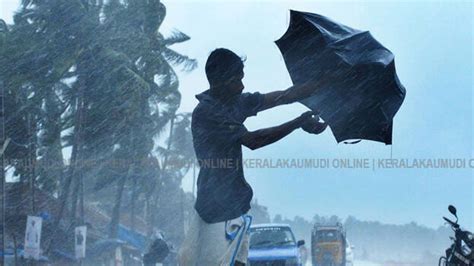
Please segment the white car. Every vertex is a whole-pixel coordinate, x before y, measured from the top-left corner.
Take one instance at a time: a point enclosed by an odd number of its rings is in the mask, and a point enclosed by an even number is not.
[[[346,237],[346,266],[354,266],[354,256],[353,252],[354,246],[350,244],[350,243]]]

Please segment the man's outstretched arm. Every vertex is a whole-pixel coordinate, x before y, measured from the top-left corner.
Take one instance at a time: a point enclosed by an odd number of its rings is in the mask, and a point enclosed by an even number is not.
[[[307,126],[311,126],[319,129],[308,133],[319,134],[326,128],[326,124],[318,122],[313,117],[313,112],[309,111],[304,113],[300,116],[290,121],[285,123],[278,126],[262,129],[255,131],[245,133],[242,137],[242,144],[247,147],[253,150],[260,148],[273,143],[283,138],[288,135],[296,129],[302,127],[306,129]]]
[[[310,81],[303,84],[294,85],[285,90],[275,91],[269,93],[263,94],[264,98],[264,102],[262,108],[262,110],[268,109],[279,105],[288,104],[308,98],[315,90],[318,86],[318,83],[314,81]]]

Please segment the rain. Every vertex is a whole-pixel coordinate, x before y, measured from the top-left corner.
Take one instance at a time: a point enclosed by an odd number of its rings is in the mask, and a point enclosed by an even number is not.
[[[0,265],[207,265],[202,254],[206,253],[209,261],[219,254],[222,265],[253,265],[367,266],[436,265],[452,243],[450,236],[465,234],[465,250],[472,247],[467,263],[474,261],[472,226],[472,203],[466,203],[466,195],[472,195],[472,144],[467,153],[464,135],[452,138],[457,148],[449,156],[400,151],[415,147],[405,129],[414,122],[406,117],[417,106],[408,97],[419,94],[416,82],[407,77],[408,56],[378,27],[367,29],[321,4],[321,10],[309,3],[276,3],[271,7],[249,1],[226,3],[200,1],[118,0],[6,0],[1,4],[0,36],[0,154],[3,166],[0,188]],[[238,94],[227,98],[216,92],[206,60],[214,50],[232,42],[216,41],[234,38],[241,31],[251,31],[257,44],[229,46],[237,55],[244,73],[237,78]],[[420,210],[426,210],[418,200],[422,193],[401,177],[407,173],[407,176],[451,177],[453,170],[460,178],[449,185],[459,187],[459,197],[430,198],[437,206],[429,223]],[[247,12],[254,15],[260,9],[278,13],[278,36],[264,33],[243,23]],[[214,16],[228,27],[225,32],[201,34],[196,30]],[[233,67],[218,73],[229,84],[237,81]],[[443,192],[443,184],[423,181],[432,194]],[[241,24],[223,19],[226,8],[233,9]],[[267,73],[256,60],[267,60],[273,68]],[[273,59],[264,54],[259,58],[251,57],[265,49],[271,50]],[[418,167],[418,160],[443,162]],[[401,189],[387,190],[399,177]],[[429,143],[423,142],[417,150],[429,150]],[[257,47],[262,38],[269,46]],[[206,9],[205,19],[198,8]],[[195,230],[202,235],[193,238]]]

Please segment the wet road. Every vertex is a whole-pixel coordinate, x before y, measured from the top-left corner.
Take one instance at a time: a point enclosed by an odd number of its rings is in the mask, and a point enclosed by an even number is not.
[[[364,261],[355,261],[353,266],[380,266],[380,264]],[[312,266],[310,262],[309,262],[305,265],[308,266]]]

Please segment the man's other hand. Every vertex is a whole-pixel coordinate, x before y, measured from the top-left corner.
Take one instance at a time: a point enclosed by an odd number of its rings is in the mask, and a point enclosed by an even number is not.
[[[305,112],[295,119],[298,125],[298,127],[302,127],[305,124],[316,115],[317,116],[315,112],[311,111],[307,111]]]
[[[301,128],[305,131],[312,134],[319,134],[323,132],[327,127],[328,126],[326,123],[318,121],[320,120],[318,115],[313,112],[309,111],[302,114],[299,118],[300,120],[301,118]]]

